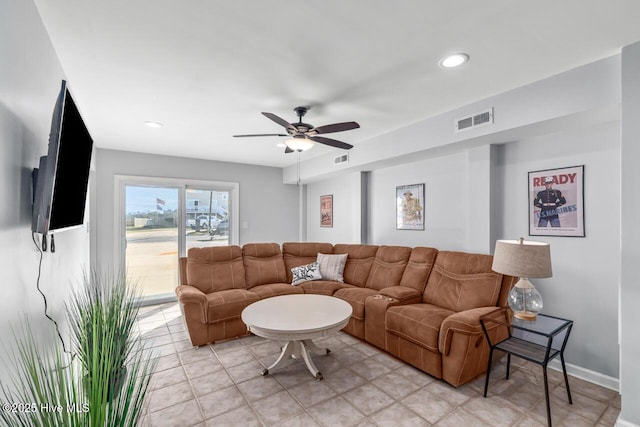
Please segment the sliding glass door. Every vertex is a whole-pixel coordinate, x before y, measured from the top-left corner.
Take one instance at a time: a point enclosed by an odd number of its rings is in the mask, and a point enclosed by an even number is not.
[[[116,176],[116,184],[119,189],[116,204],[117,213],[116,230],[116,258],[125,269],[129,280],[137,286],[145,302],[153,303],[175,299],[175,289],[179,282],[179,257],[185,256],[189,248],[238,244],[238,183],[231,183],[164,179]]]
[[[143,297],[169,294],[174,291],[178,280],[178,270],[177,259],[179,251],[178,234],[179,206],[179,188],[153,186],[125,185],[125,220],[126,226],[125,237],[126,241],[125,248],[126,271],[129,278],[138,285]]]
[[[186,227],[185,234],[187,251],[193,247],[220,246],[229,245],[229,205],[230,191],[226,190],[213,190],[187,186],[186,191]]]

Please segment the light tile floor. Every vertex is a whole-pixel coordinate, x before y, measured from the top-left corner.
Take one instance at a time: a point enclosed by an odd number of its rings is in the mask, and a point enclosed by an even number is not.
[[[333,351],[327,356],[314,356],[314,361],[323,374],[324,380],[316,381],[301,362],[294,360],[265,377],[260,376],[261,370],[272,363],[279,355],[279,344],[256,336],[251,336],[200,347],[192,347],[184,328],[178,305],[175,303],[141,308],[138,328],[159,361],[148,396],[142,427],[181,426],[376,426],[546,426],[546,411],[540,366],[513,359],[510,380],[505,379],[506,357],[493,368],[488,397],[483,399],[484,375],[469,384],[456,388],[415,369],[368,344],[343,333],[339,333],[316,343]],[[562,373],[549,370],[553,426],[613,426],[620,411],[620,395],[616,392],[570,376],[573,405],[568,404]]]

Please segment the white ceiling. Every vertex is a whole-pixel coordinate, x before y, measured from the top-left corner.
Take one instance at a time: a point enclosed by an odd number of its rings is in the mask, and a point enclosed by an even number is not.
[[[295,164],[296,157],[275,146],[283,137],[233,138],[233,134],[282,133],[282,128],[259,113],[266,110],[292,122],[297,120],[293,108],[299,105],[312,106],[304,121],[316,126],[345,121],[358,121],[362,128],[328,136],[356,145],[371,138],[426,118],[620,52],[621,47],[640,40],[640,0],[538,0],[534,1],[492,0],[429,1],[425,0],[193,0],[180,2],[173,0],[34,0],[67,76],[69,86],[97,147],[276,166]],[[458,70],[443,70],[437,65],[442,56],[455,52],[466,52],[472,59]],[[330,148],[317,145],[301,155],[307,158],[327,152]],[[143,124],[147,120],[162,122],[164,127],[152,130]]]

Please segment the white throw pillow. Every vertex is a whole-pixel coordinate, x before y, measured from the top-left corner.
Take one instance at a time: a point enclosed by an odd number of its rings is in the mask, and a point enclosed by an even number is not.
[[[317,259],[320,269],[320,274],[324,280],[332,280],[340,282],[344,282],[343,273],[348,255],[349,254],[324,254],[318,253]]]
[[[317,261],[312,263],[292,268],[291,270],[293,275],[292,284],[294,286],[307,281],[319,280],[323,278],[322,277],[319,270],[319,265]]]

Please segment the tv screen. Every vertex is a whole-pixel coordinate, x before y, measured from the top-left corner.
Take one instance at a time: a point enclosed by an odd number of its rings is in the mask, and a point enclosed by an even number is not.
[[[83,225],[84,218],[93,141],[88,131],[64,80],[54,109],[49,140],[48,154],[41,159],[36,181],[32,231],[44,234]]]

